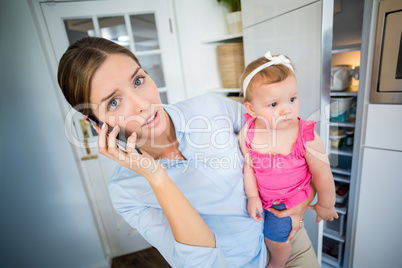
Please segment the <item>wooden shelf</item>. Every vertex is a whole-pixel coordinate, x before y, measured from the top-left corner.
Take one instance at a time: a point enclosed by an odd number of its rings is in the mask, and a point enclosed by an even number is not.
[[[218,37],[205,40],[204,40],[201,42],[205,44],[209,43],[213,43],[229,41],[241,41],[243,36],[243,33],[238,33],[240,34],[235,34]]]

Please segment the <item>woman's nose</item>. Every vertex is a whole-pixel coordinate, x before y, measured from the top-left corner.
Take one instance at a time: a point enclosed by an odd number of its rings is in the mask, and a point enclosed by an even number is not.
[[[139,114],[143,112],[145,112],[144,111],[148,105],[147,101],[142,98],[139,94],[135,94],[133,91],[129,96],[129,101],[132,108],[135,112],[135,113]]]

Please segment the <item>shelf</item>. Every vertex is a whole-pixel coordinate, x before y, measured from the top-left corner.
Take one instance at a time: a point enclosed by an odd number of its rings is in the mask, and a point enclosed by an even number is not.
[[[353,121],[351,120],[347,120],[349,121],[342,122],[334,121],[330,121],[329,124],[330,126],[345,127],[353,128],[355,127],[355,123],[354,119]]]
[[[326,267],[340,267],[340,266],[337,259],[325,253],[322,253],[322,260],[326,265],[330,265],[328,266]],[[327,266],[322,265],[321,267],[323,268]]]
[[[330,152],[332,154],[336,155],[351,156],[349,157],[353,156],[353,146],[346,146],[344,141],[343,143],[342,141],[342,146],[338,147],[340,148],[335,148],[331,147]]]
[[[350,183],[350,176],[346,175],[338,174],[333,174],[334,181],[339,182],[346,183]]]
[[[358,44],[349,45],[333,47],[332,52],[332,54],[341,53],[346,52],[357,51],[361,50],[361,45],[360,43]]]
[[[358,85],[352,85],[352,86],[342,91],[330,91],[330,96],[333,97],[342,97],[353,96],[357,96],[358,92]]]
[[[345,206],[343,207],[335,207],[337,213],[341,214],[346,215],[347,211],[347,207]]]
[[[349,170],[338,168],[331,167],[331,171],[334,173],[344,175],[350,176],[351,175],[351,171]]]
[[[238,33],[240,34],[235,34],[223,36],[209,39],[201,41],[205,44],[210,43],[214,43],[234,40],[238,39],[240,42],[240,38],[241,40],[243,36],[243,33]]]
[[[349,176],[351,175],[351,167],[352,157],[350,156],[348,156],[331,154],[330,153],[329,158],[331,169],[332,172],[338,174]]]
[[[344,236],[340,236],[329,233],[324,230],[323,234],[324,236],[343,243],[345,242],[345,240]]]
[[[353,151],[349,151],[336,149],[331,149],[331,154],[334,154],[346,156],[353,156]]]

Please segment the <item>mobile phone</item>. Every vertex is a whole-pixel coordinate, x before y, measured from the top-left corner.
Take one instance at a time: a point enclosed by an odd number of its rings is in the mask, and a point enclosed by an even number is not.
[[[122,132],[118,134],[117,139],[117,143],[120,149],[121,149],[126,152],[127,142],[127,138]],[[102,127],[103,123],[99,119],[94,116],[90,115],[88,115],[88,119],[90,120],[92,124],[97,125],[100,127]],[[114,128],[109,125],[108,126],[108,130],[107,135],[109,135],[109,134],[113,129]],[[142,154],[142,153],[136,144],[135,147],[136,151],[140,154]]]

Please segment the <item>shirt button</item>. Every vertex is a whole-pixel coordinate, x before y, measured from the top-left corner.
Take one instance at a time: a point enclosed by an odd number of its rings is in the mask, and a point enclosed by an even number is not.
[[[300,186],[298,189],[299,190],[301,190]]]

